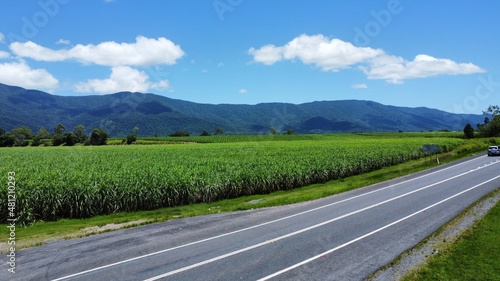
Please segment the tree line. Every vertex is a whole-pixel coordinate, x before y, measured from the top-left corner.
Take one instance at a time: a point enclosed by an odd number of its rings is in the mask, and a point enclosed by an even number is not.
[[[483,111],[483,114],[491,115],[491,120],[489,117],[485,117],[483,124],[479,123],[476,125],[477,129],[474,129],[471,124],[466,124],[464,128],[464,134],[466,138],[474,138],[475,136],[482,137],[500,137],[500,106],[496,105],[490,105],[486,111]]]
[[[31,146],[73,146],[77,144],[90,145],[107,145],[108,134],[104,129],[94,128],[89,136],[87,136],[85,127],[82,125],[76,125],[72,131],[67,131],[64,125],[58,123],[54,128],[52,133],[42,127],[35,135],[29,127],[25,126],[18,127],[9,132],[0,127],[0,147],[29,146],[31,143]],[[138,127],[134,127],[133,133],[127,135],[122,142],[128,144],[133,144],[137,139]],[[176,137],[191,135],[186,131],[177,131],[170,135]],[[223,134],[225,132],[220,128],[215,128],[215,135]],[[200,136],[210,136],[211,134],[204,130]]]
[[[46,128],[40,128],[38,132],[35,135],[30,128],[26,126],[18,127],[7,133],[3,128],[0,128],[0,147],[25,146],[30,145],[30,140],[32,146],[38,146],[42,145],[49,146],[72,146],[77,144],[90,145],[105,145],[107,142],[108,134],[104,129],[98,128],[94,128],[89,137],[85,132],[85,127],[82,125],[75,126],[72,131],[67,131],[63,124],[57,124],[51,134]]]
[[[188,131],[180,130],[182,131],[177,131],[169,135],[171,137],[185,137],[190,136],[190,133]],[[216,127],[214,134],[216,135],[220,135],[224,133],[224,132],[219,126],[217,129]],[[208,132],[208,131],[204,130],[200,135],[201,136],[210,136],[213,135]]]

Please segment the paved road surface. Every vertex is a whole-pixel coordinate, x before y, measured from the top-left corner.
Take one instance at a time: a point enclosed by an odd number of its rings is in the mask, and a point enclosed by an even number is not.
[[[54,242],[43,246],[16,252],[16,274],[9,273],[7,263],[2,263],[0,280],[240,280],[361,280],[422,240],[473,203],[500,186],[500,158],[480,156],[405,177],[319,200],[287,206],[183,219],[71,240]]]

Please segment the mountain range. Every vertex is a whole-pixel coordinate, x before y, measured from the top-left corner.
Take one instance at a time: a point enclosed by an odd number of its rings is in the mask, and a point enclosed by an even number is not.
[[[462,114],[455,114],[423,107],[413,108],[384,105],[372,101],[356,100],[328,101],[318,101],[300,104],[280,103],[264,103],[253,105],[221,104],[202,104],[169,98],[153,94],[122,92],[106,95],[76,96],[62,96],[52,95],[45,92],[0,84],[0,127],[8,131],[20,126],[28,126],[36,133],[42,126],[51,132],[57,124],[63,124],[69,132],[78,124],[84,125],[88,133],[94,128],[103,128],[113,137],[122,137],[133,132],[134,128],[139,128],[138,136],[165,136],[177,131],[186,131],[193,135],[199,135],[203,131],[214,132],[216,128],[221,128],[225,134],[249,134],[268,133],[272,127],[278,132],[285,132],[290,129],[297,133],[377,132],[398,131],[463,130],[467,122],[474,126],[484,121],[484,115]]]

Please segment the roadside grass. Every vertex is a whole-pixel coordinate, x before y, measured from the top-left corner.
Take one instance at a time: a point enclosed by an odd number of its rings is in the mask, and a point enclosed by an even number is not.
[[[487,215],[472,227],[464,232],[455,243],[445,250],[430,258],[426,264],[412,271],[402,279],[403,281],[452,280],[456,281],[487,280],[493,281],[500,280],[500,205],[498,202],[487,214]]]
[[[16,249],[38,246],[53,240],[76,238],[133,226],[159,222],[188,217],[259,208],[290,204],[317,199],[392,179],[437,166],[436,156],[439,158],[441,164],[451,162],[484,151],[485,141],[467,142],[464,147],[460,147],[455,151],[411,161],[402,164],[384,168],[372,172],[351,177],[303,187],[291,190],[275,192],[270,194],[255,195],[219,201],[211,203],[195,204],[155,210],[125,213],[116,213],[111,215],[99,216],[87,219],[64,219],[53,222],[37,222],[28,227],[16,227]],[[0,237],[9,237],[8,229],[4,223],[0,228]],[[7,252],[7,243],[0,243],[0,252]],[[105,227],[113,224],[116,227]]]

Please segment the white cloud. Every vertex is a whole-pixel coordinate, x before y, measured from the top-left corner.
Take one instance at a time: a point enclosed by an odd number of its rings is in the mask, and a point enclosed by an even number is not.
[[[168,80],[162,80],[158,82],[150,84],[150,87],[155,90],[163,90],[169,88],[169,84]]]
[[[58,44],[65,45],[69,45],[70,43],[70,41],[65,39],[60,39],[55,43]]]
[[[3,33],[0,33],[0,43],[5,43],[5,38]]]
[[[48,72],[44,69],[33,69],[23,61],[18,62],[0,64],[0,83],[28,88],[51,90],[55,89],[58,85],[59,81],[55,78]]]
[[[240,89],[239,92],[241,94],[247,94],[248,92],[248,90],[246,89]]]
[[[10,56],[10,54],[8,52],[0,51],[0,59],[2,59],[9,58]]]
[[[357,89],[367,89],[368,87],[368,85],[363,83],[359,83],[361,84],[356,84],[352,85],[352,88]]]
[[[48,48],[43,47],[33,42],[29,41],[24,43],[16,42],[12,43],[9,47],[13,53],[21,57],[26,57],[41,61],[63,61],[69,58],[67,50],[59,51],[55,51]]]
[[[138,92],[146,92],[150,89],[160,90],[168,88],[169,84],[167,80],[162,80],[155,83],[149,81],[149,76],[144,72],[132,68],[128,66],[117,66],[112,68],[112,72],[110,78],[106,79],[92,79],[85,82],[78,83],[75,87],[75,91],[87,93],[94,92],[105,94],[114,93],[123,91]]]
[[[383,51],[365,47],[361,48],[357,47],[350,43],[337,39],[330,40],[322,35],[309,36],[307,35],[301,35],[288,43],[284,48],[284,59],[293,59],[297,58],[306,64],[313,64],[321,68],[326,71],[336,71],[367,60],[375,57],[383,53]]]
[[[369,62],[369,66],[361,68],[368,77],[370,79],[382,79],[394,84],[400,84],[407,79],[430,77],[440,75],[461,75],[485,72],[485,70],[471,63],[458,63],[448,59],[435,58],[431,56],[422,54],[416,56],[413,61],[408,61],[400,57],[389,56],[387,55],[379,57]]]
[[[274,45],[268,45],[264,46],[259,49],[252,48],[247,52],[254,57],[254,61],[268,65],[271,65],[283,59],[283,48],[281,47],[277,47]]]
[[[52,62],[70,60],[76,60],[85,63],[90,63],[107,66],[143,66],[163,64],[170,65],[175,64],[177,60],[183,56],[184,52],[180,47],[169,40],[163,37],[156,39],[152,39],[141,36],[138,36],[135,43],[118,43],[111,41],[101,43],[97,45],[85,45],[79,44],[69,49],[55,50],[41,46],[31,41],[23,43],[17,42],[11,44],[10,47],[13,53],[21,57],[25,57],[40,61],[47,61]]]
[[[266,45],[258,49],[251,48],[248,53],[254,56],[254,61],[270,65],[284,59],[289,60],[299,59],[305,64],[312,64],[326,71],[336,71],[367,60],[375,57],[383,53],[384,51],[365,47],[363,48],[357,47],[350,43],[337,39],[329,39],[322,35],[317,35],[311,36],[303,34],[295,38],[282,47],[278,47],[274,45]]]
[[[402,83],[407,79],[422,78],[440,75],[451,75],[468,74],[486,72],[481,68],[471,63],[458,63],[449,59],[437,58],[427,55],[417,55],[413,61],[408,61],[403,58],[386,54],[384,50],[365,47],[357,47],[350,43],[337,39],[330,39],[320,34],[311,36],[303,34],[295,38],[283,46],[266,45],[258,49],[250,48],[248,53],[253,56],[253,61],[259,63],[270,65],[282,60],[294,60],[298,59],[305,64],[310,64],[320,68],[325,71],[331,71],[336,72],[342,69],[351,67],[356,65],[366,74],[369,79],[378,79],[385,80],[389,83],[398,84]]]

